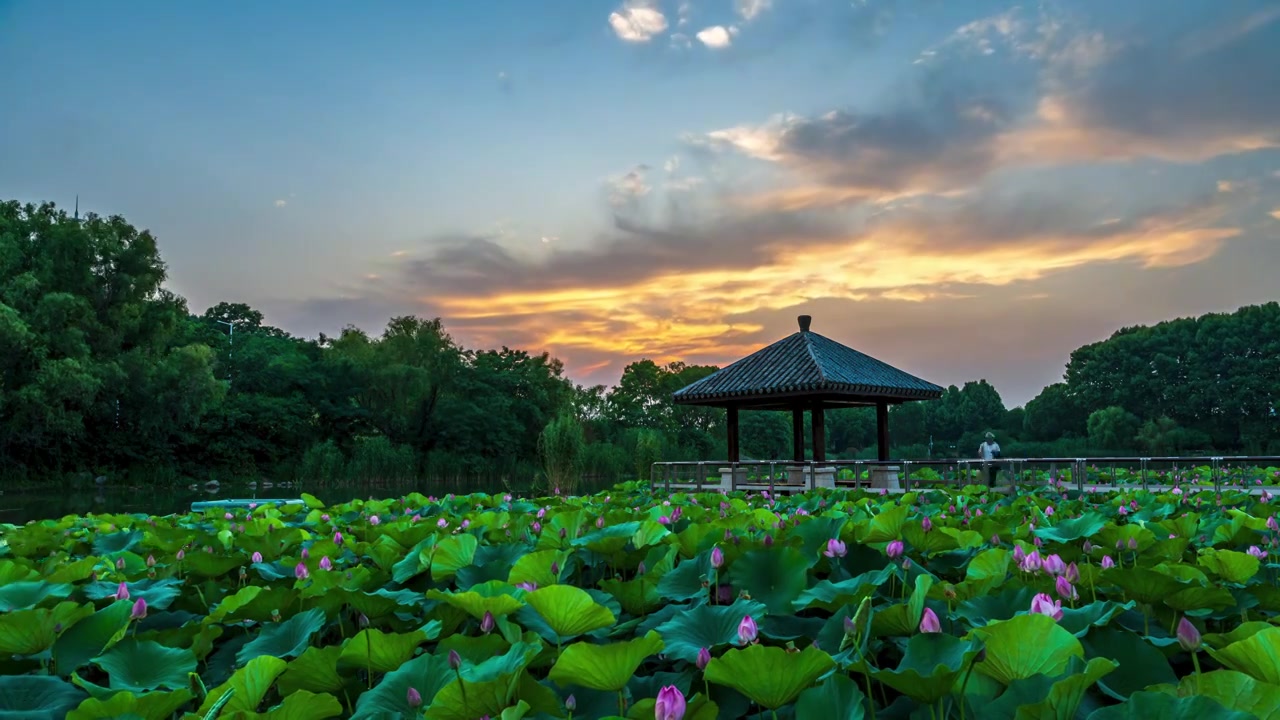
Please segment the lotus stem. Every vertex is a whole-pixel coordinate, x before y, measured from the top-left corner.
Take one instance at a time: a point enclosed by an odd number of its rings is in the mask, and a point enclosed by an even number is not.
[[[1198,650],[1192,651],[1191,655],[1196,681],[1195,680],[1197,694],[1201,694],[1201,668],[1198,659]]]
[[[371,636],[367,628],[364,633],[366,637],[366,661],[367,687],[371,690],[373,686],[371,663],[372,653],[371,640]]]

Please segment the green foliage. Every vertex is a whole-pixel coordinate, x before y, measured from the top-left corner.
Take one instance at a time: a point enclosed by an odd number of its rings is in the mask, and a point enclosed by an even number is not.
[[[660,688],[675,684],[688,700],[688,718],[746,718],[774,710],[785,717],[1027,717],[1276,716],[1280,701],[1280,599],[1268,523],[1279,502],[1230,491],[1157,496],[1141,491],[1067,497],[1050,487],[1011,497],[929,490],[895,498],[839,489],[814,498],[707,494],[668,497],[633,482],[597,496],[520,499],[480,494],[359,501],[327,507],[309,495],[300,504],[221,514],[75,516],[5,529],[7,554],[0,559],[1,716],[90,718],[129,717],[560,717],[571,693],[582,717],[648,717]],[[1075,566],[1051,571],[1017,562],[1030,552]],[[843,557],[821,554],[833,536],[848,544]],[[682,512],[662,525],[651,518],[672,513],[668,501]],[[904,543],[904,556],[885,555],[894,540]],[[721,549],[719,567],[711,566],[711,541]],[[1185,621],[1196,627],[1197,640],[1177,629]]]
[[[548,482],[556,491],[571,494],[576,492],[585,456],[585,440],[582,428],[576,417],[570,414],[564,414],[549,422],[538,437],[538,450]]]

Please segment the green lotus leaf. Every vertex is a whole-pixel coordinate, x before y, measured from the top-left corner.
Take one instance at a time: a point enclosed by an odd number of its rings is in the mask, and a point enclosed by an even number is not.
[[[256,657],[263,655],[269,655],[281,658],[296,657],[307,649],[312,636],[323,628],[326,622],[324,610],[314,608],[298,614],[282,622],[264,624],[257,637],[243,646],[237,654],[237,664],[244,664]]]
[[[1016,711],[1015,718],[1043,718],[1047,717],[1066,718],[1075,717],[1087,690],[1101,679],[1114,671],[1119,666],[1116,662],[1103,658],[1095,658],[1088,661],[1083,669],[1053,683],[1044,699],[1038,702],[1019,706]],[[1078,664],[1078,660],[1072,662]]]
[[[86,699],[66,715],[66,720],[115,720],[119,718],[136,717],[145,720],[167,720],[193,699],[193,695],[189,689],[184,688],[170,692],[150,692],[140,695],[125,691],[116,693],[104,700],[92,697]]]
[[[109,675],[109,688],[114,690],[145,691],[160,689],[176,690],[187,687],[187,675],[196,670],[197,660],[189,649],[167,647],[153,641],[128,638],[117,643],[103,654],[92,661]]]
[[[380,588],[372,592],[352,591],[343,591],[343,597],[348,605],[369,618],[377,619],[402,611],[407,608],[415,608],[421,601],[422,597],[420,593],[409,590],[390,590],[386,588]]]
[[[1216,670],[1196,676],[1183,677],[1177,691],[1183,695],[1199,695],[1213,699],[1229,710],[1246,713],[1261,720],[1280,720],[1280,687],[1259,681],[1243,673],[1230,670]],[[1205,714],[1204,718],[1216,717]]]
[[[571,545],[577,547],[583,547],[603,555],[613,555],[623,550],[640,529],[640,523],[635,521],[610,525],[572,540]],[[512,578],[511,582],[523,582],[517,580]]]
[[[870,523],[863,525],[855,523],[855,536],[858,542],[866,544],[885,543],[902,538],[902,529],[911,513],[910,508],[904,505],[897,505],[884,509],[872,519]]]
[[[85,699],[85,694],[73,685],[57,677],[34,675],[0,675],[0,718],[16,720],[61,720]]]
[[[468,720],[486,715],[498,715],[513,703],[519,686],[519,680],[525,669],[541,650],[541,645],[520,642],[514,645],[506,654],[489,659],[479,664],[461,668],[461,676],[438,690],[430,702],[425,715],[431,720]]]
[[[1237,606],[1237,600],[1228,589],[1221,587],[1188,587],[1164,598],[1163,602],[1170,607],[1181,612],[1197,610],[1210,610],[1214,611],[1223,610]]]
[[[94,554],[100,556],[116,554],[134,550],[144,538],[144,533],[137,530],[128,530],[112,533],[98,535],[94,540],[92,546]]]
[[[511,614],[524,607],[526,603],[503,591],[502,587],[489,587],[483,591],[477,591],[485,585],[472,586],[470,591],[455,593],[436,590],[429,590],[426,594],[427,599],[440,601],[459,609],[478,620],[483,619],[486,613],[492,613],[495,618]]]
[[[928,594],[934,579],[928,575],[917,575],[915,581],[915,585],[912,593],[907,602],[896,604],[877,612],[872,620],[872,635],[877,637],[886,636],[907,636],[915,634],[918,630]]]
[[[392,579],[397,583],[404,583],[429,569],[431,554],[438,536],[433,534],[425,538],[412,547],[403,558],[392,567]]]
[[[1215,649],[1219,649],[1232,643],[1244,640],[1262,630],[1273,627],[1271,623],[1260,621],[1249,621],[1240,624],[1227,633],[1205,633],[1202,638],[1205,644]]]
[[[100,563],[99,557],[87,556],[71,562],[61,562],[53,571],[48,573],[45,579],[51,583],[78,583],[90,578]],[[0,579],[0,583],[5,582]]]
[[[63,602],[52,608],[38,608],[16,611],[0,614],[0,655],[35,655],[51,648],[56,641],[60,629],[69,627],[93,614],[95,608],[90,604],[83,605],[73,602]]]
[[[661,543],[672,533],[668,527],[653,520],[642,521],[630,539],[633,547],[640,549]]]
[[[1210,697],[1202,696],[1179,697],[1160,692],[1140,692],[1135,694],[1125,703],[1099,709],[1090,714],[1087,720],[1149,720],[1153,718],[1164,720],[1250,720],[1259,717],[1249,713],[1231,710]]]
[[[973,644],[942,633],[918,633],[908,640],[902,659],[896,669],[878,669],[871,672],[874,678],[920,703],[931,705],[948,695],[962,673],[966,671],[978,651]]]
[[[1122,668],[1121,672],[1111,674],[1099,681],[1099,688],[1109,695],[1119,700],[1123,700],[1152,686],[1177,683],[1177,677],[1164,654],[1154,646],[1134,634],[1117,627],[1094,627],[1082,640],[1088,656],[1108,658],[1117,661]]]
[[[1145,568],[1116,567],[1104,571],[1101,576],[1104,582],[1116,585],[1124,591],[1128,599],[1148,604],[1157,604],[1185,587],[1179,580],[1163,573]]]
[[[822,718],[826,720],[863,720],[867,717],[866,710],[867,699],[855,681],[845,674],[837,673],[830,676],[817,686],[801,692],[796,703],[796,718]]]
[[[435,547],[431,556],[430,570],[432,579],[437,582],[442,582],[452,579],[457,573],[460,568],[470,566],[474,559],[479,542],[474,535],[464,534],[448,537],[439,541]]]
[[[1099,513],[1093,512],[1088,512],[1077,518],[1071,518],[1059,521],[1052,525],[1036,527],[1035,534],[1046,542],[1068,543],[1093,537],[1099,533],[1108,523],[1107,518]]]
[[[763,617],[767,610],[766,606],[753,600],[738,599],[731,605],[724,606],[698,605],[678,613],[656,628],[665,645],[664,655],[694,663],[701,648],[712,650],[720,646],[738,644],[738,628],[744,617],[750,616],[757,621]]]
[[[704,579],[709,580],[711,571],[708,552],[693,558],[678,562],[673,569],[665,574],[657,581],[656,590],[659,597],[671,600],[684,601],[708,595],[708,588],[703,586]]]
[[[703,674],[708,682],[728,687],[738,691],[762,707],[776,709],[791,702],[803,691],[810,687],[820,678],[835,667],[835,663],[826,652],[810,647],[798,652],[788,652],[782,648],[754,645],[745,648],[728,650],[724,655],[712,659]]]
[[[535,612],[560,639],[569,639],[591,631],[612,626],[617,621],[614,613],[599,603],[586,591],[570,585],[552,585],[525,594],[524,599],[530,609]]]
[[[61,600],[67,598],[74,588],[68,584],[54,584],[42,580],[8,583],[0,587],[0,612],[11,612],[15,610],[35,608],[51,599]]]
[[[940,528],[926,532],[918,521],[902,525],[901,538],[914,549],[927,555],[934,555],[958,549],[960,547],[958,535],[954,531],[950,534],[943,532],[944,528]],[[978,536],[979,544],[983,539]]]
[[[418,648],[429,640],[428,633],[419,630],[406,633],[387,633],[375,628],[367,628],[345,642],[339,658],[339,666],[363,669],[370,669],[374,672],[389,672],[397,668],[414,656]]]
[[[418,716],[422,708],[416,710],[407,703],[408,690],[412,688],[418,692],[425,703],[431,703],[441,688],[456,680],[455,672],[450,668],[447,656],[443,654],[423,654],[409,660],[396,669],[384,675],[373,689],[360,694],[351,720],[369,720],[400,717],[407,718]]]
[[[510,568],[523,556],[529,552],[529,548],[523,543],[509,543],[511,544],[482,545],[478,547],[472,565],[458,569],[457,581],[459,588],[469,588],[475,585],[496,582],[506,583],[510,576]]]
[[[246,563],[242,557],[211,553],[200,550],[194,550],[187,553],[182,563],[183,569],[194,576],[202,578],[220,578]]]
[[[303,690],[315,693],[338,693],[343,689],[345,682],[338,669],[339,659],[343,649],[339,644],[322,647],[308,647],[295,659],[289,662],[283,674],[279,677],[278,686],[281,694],[286,695]]]
[[[1059,621],[1059,625],[1079,638],[1084,637],[1093,627],[1109,625],[1113,618],[1131,609],[1135,605],[1131,602],[1122,604],[1107,601],[1096,601],[1077,608],[1063,607],[1063,617]]]
[[[808,557],[794,547],[775,547],[768,549],[754,550],[746,553],[730,567],[729,577],[734,587],[745,589],[753,599],[764,603],[771,614],[790,614],[793,604],[808,586],[807,572],[816,562],[816,557]]]
[[[1024,614],[1010,619],[991,623],[972,632],[985,645],[986,659],[976,665],[976,671],[1007,685],[1013,681],[1041,674],[1052,677],[1064,672],[1072,658],[1083,658],[1084,650],[1079,640],[1050,617],[1042,614]]]
[[[618,600],[622,608],[628,613],[635,616],[644,615],[662,606],[662,601],[657,589],[657,580],[650,576],[642,576],[634,579],[625,581],[614,579],[602,581],[600,587]]]
[[[40,581],[41,573],[24,564],[20,564],[11,560],[0,560],[0,586],[18,582],[31,581]],[[83,560],[93,559],[96,567],[97,559],[88,557]]]
[[[894,574],[895,569],[891,566],[877,572],[864,573],[853,578],[834,583],[828,580],[822,580],[802,592],[793,604],[794,610],[799,611],[815,608],[819,608],[831,612],[847,605],[858,605],[863,599],[872,595]]]
[[[285,696],[282,703],[262,713],[245,713],[244,718],[260,718],[264,720],[325,720],[343,715],[345,711],[341,703],[335,696],[327,694],[316,694],[303,690]]]
[[[1243,584],[1256,575],[1260,568],[1260,559],[1247,553],[1229,550],[1217,550],[1210,548],[1202,551],[1198,561],[1200,565],[1229,583]]]
[[[551,571],[552,564],[559,565],[562,569],[566,563],[569,553],[561,550],[549,549],[530,552],[523,555],[512,565],[507,578],[509,584],[513,585],[529,583],[539,587],[555,584],[559,580]]]
[[[126,586],[130,595],[129,600],[134,603],[139,599],[145,600],[149,610],[166,610],[181,593],[182,581],[174,577],[158,580],[145,579],[127,582]],[[91,600],[101,600],[114,599],[119,587],[119,582],[98,582],[84,586],[85,597]]]
[[[600,645],[579,642],[565,648],[551,669],[548,678],[562,686],[573,685],[597,690],[615,692],[621,691],[635,674],[640,665],[650,656],[662,650],[664,646],[663,640],[657,632],[651,631],[642,637],[626,642],[618,642]]]
[[[287,667],[286,661],[269,656],[260,656],[250,661],[243,667],[235,671],[227,681],[209,691],[199,709],[198,714],[203,716],[222,700],[223,694],[232,693],[230,700],[223,706],[223,714],[230,715],[238,711],[255,712],[279,677]]]
[[[1004,582],[1008,575],[1012,559],[1012,554],[1009,550],[1002,548],[991,548],[977,553],[967,564],[965,572],[965,581],[973,585],[982,587],[986,592]]]
[[[1280,627],[1272,627],[1259,631],[1247,638],[1230,644],[1218,650],[1206,648],[1207,652],[1224,667],[1241,672],[1257,680],[1275,685],[1280,685]]]
[[[116,601],[74,624],[59,635],[53,646],[52,654],[56,670],[60,674],[66,675],[82,667],[95,657],[101,654],[122,638],[129,625],[133,605],[128,601]]]

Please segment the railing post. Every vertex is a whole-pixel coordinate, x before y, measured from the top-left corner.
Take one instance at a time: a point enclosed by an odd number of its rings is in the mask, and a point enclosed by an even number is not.
[[[1215,494],[1220,493],[1222,489],[1222,479],[1220,462],[1222,458],[1218,457],[1210,457],[1211,477],[1213,478],[1215,490]]]
[[[776,463],[772,461],[769,464],[769,491],[772,496],[775,491],[774,482],[775,484],[776,467]]]
[[[1141,474],[1141,486],[1144,491],[1149,491],[1148,472],[1148,464],[1151,458],[1140,458]]]
[[[901,463],[903,471],[902,485],[903,485],[904,492],[910,492],[911,484],[911,461],[907,460],[903,460]]]
[[[1087,474],[1086,467],[1087,463],[1085,458],[1075,458],[1075,472],[1078,492],[1084,493],[1084,485],[1087,478]]]

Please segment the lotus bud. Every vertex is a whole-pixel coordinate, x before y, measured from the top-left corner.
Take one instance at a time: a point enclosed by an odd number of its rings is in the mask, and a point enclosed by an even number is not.
[[[1026,557],[1026,553],[1022,546],[1015,544],[1012,557],[1015,562],[1020,562]]]
[[[1114,560],[1109,556],[1104,556],[1100,564],[1103,569],[1111,568],[1115,566]]]
[[[487,635],[493,631],[496,625],[496,621],[494,616],[491,611],[486,611],[481,621],[480,626],[482,633]]]
[[[150,568],[156,566],[156,561],[153,554],[149,554],[146,560],[146,566]]]
[[[327,571],[331,571],[333,566],[329,556],[323,556],[319,564],[320,569]]]
[[[561,569],[557,562],[552,561],[550,568],[550,571],[553,576],[559,577]]]
[[[540,522],[534,521],[531,526],[532,531],[535,533],[541,532],[542,527]]]
[[[912,565],[912,561],[908,558],[904,558],[902,562],[901,567],[905,570],[909,570]]]
[[[843,620],[843,627],[846,635],[852,636],[856,634],[857,627],[852,616],[845,616]]]
[[[301,552],[301,558],[304,560],[309,559],[309,551],[307,548],[303,548]]]
[[[120,582],[115,595],[115,600],[127,600],[131,597],[126,582]]]
[[[369,518],[369,525],[376,526],[380,524],[380,518],[376,515],[374,515]]]
[[[738,629],[738,636],[739,644],[744,646],[755,642],[758,636],[758,628],[753,618],[749,614],[741,620]]]
[[[846,556],[847,552],[846,544],[838,539],[833,538],[827,541],[826,550],[822,553],[829,558],[841,558]]]
[[[417,708],[421,706],[423,702],[420,692],[415,687],[409,687],[407,691],[407,703],[412,708]]]
[[[339,531],[335,531],[333,538],[334,545],[342,546],[344,541],[343,534]]]
[[[458,671],[461,665],[461,658],[457,650],[451,649],[448,654],[448,663],[451,669]]]
[[[567,536],[567,531],[565,528],[561,528],[559,532],[559,537],[564,540]]]
[[[326,523],[330,521],[330,517],[327,513],[321,515],[321,521]]]
[[[686,710],[686,701],[679,689],[674,686],[665,686],[659,691],[655,707],[655,720],[683,720]]]
[[[903,555],[905,544],[900,540],[892,540],[886,547],[886,554],[889,559],[893,559],[895,560]]]
[[[1060,575],[1065,572],[1066,566],[1064,562],[1058,554],[1051,554],[1044,558],[1042,566],[1045,572],[1051,575]]]
[[[1052,505],[1045,507],[1044,514],[1048,517],[1052,517],[1055,511]]]
[[[1065,569],[1064,576],[1069,582],[1074,583],[1078,582],[1080,578],[1079,570],[1076,563],[1072,561]]]
[[[724,560],[724,556],[722,550],[717,546],[712,549],[710,557],[711,566],[717,569],[723,566]]]
[[[299,562],[295,567],[295,577],[300,580],[304,579],[309,577],[309,572],[307,568],[303,563]]]
[[[117,570],[123,571],[125,568],[125,561],[123,557],[118,558],[115,564]]]
[[[954,586],[949,583],[944,586],[944,596],[947,600],[951,601],[957,599],[957,594]]]
[[[596,524],[597,529],[602,529],[605,525],[605,521],[603,516],[599,516],[601,517],[597,517]]]
[[[1247,551],[1250,555],[1260,559],[1264,559],[1267,557],[1267,553],[1258,546],[1254,545],[1249,547]]]
[[[993,534],[990,539],[990,543],[993,545],[998,546],[1002,543],[998,534]]]
[[[705,670],[711,659],[711,656],[708,648],[702,647],[699,651],[697,657],[696,664],[699,670]]]
[[[636,571],[637,577],[645,574],[647,569],[645,564],[642,560],[638,565]]]
[[[941,628],[939,619],[935,612],[929,608],[925,608],[923,612],[919,627],[920,633],[937,633],[941,632]]]
[[[1180,646],[1188,652],[1195,652],[1200,648],[1202,639],[1201,634],[1195,626],[1184,616],[1177,625],[1176,636]]]
[[[257,563],[263,563],[263,557],[260,551],[255,551],[251,557],[251,562],[256,564]]]
[[[1082,548],[1084,553],[1089,554],[1093,551],[1094,547],[1090,541],[1086,539],[1083,544]]]
[[[771,547],[774,543],[774,537],[770,534],[766,534],[763,541],[763,545],[766,547]]]
[[[224,514],[224,519],[229,521],[230,520],[234,519],[234,515],[232,513],[228,512]]]
[[[1129,550],[1136,550],[1138,546],[1137,541],[1135,537],[1129,537],[1127,545]]]
[[[131,619],[138,620],[145,618],[147,615],[147,604],[144,598],[139,597],[135,602],[131,611]]]
[[[931,530],[933,525],[930,519],[927,516],[923,518],[921,523],[923,531],[927,533]]]
[[[575,711],[577,706],[575,695],[571,694],[565,699],[564,705],[566,710],[571,713]]]
[[[368,617],[364,613],[360,613],[357,618],[357,623],[360,628],[365,628],[369,626],[370,622]]]
[[[1055,590],[1060,597],[1065,600],[1074,600],[1078,598],[1077,592],[1073,585],[1063,576],[1058,576],[1055,581]]]

